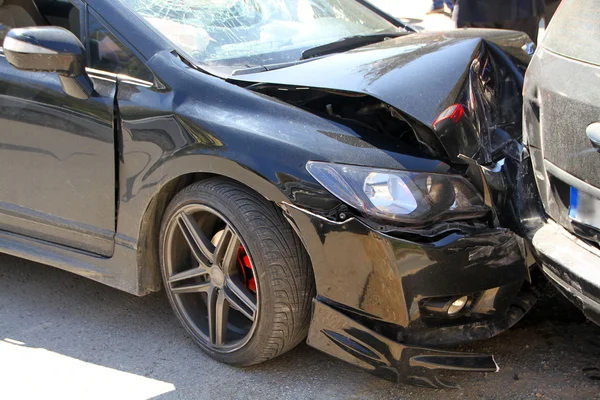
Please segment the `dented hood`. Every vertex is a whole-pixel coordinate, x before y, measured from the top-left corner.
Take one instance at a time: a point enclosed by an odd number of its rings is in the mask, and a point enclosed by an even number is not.
[[[268,84],[326,89],[370,95],[400,110],[418,121],[431,126],[442,111],[455,102],[463,88],[471,65],[481,51],[484,42],[498,46],[518,63],[527,63],[528,57],[523,48],[529,40],[523,33],[509,31],[472,29],[445,32],[417,33],[389,40],[383,42],[276,70],[233,76],[231,80]]]

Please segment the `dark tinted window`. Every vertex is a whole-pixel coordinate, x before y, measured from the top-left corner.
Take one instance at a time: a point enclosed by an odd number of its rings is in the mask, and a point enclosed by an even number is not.
[[[42,16],[48,21],[49,25],[62,27],[69,30],[79,38],[80,38],[80,13],[78,8],[68,0],[35,0],[34,2]]]
[[[543,42],[543,46],[554,52],[558,53],[567,57],[574,58],[586,62],[600,65],[600,1],[596,0],[563,0],[558,11],[553,18]]]
[[[135,78],[153,82],[153,77],[151,73],[140,59],[126,46],[103,26],[95,17],[90,14],[88,22],[89,36],[90,67],[96,69],[113,73],[126,75]]]

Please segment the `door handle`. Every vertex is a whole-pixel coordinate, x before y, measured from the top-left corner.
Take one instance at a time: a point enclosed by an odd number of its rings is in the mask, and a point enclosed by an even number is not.
[[[600,146],[600,122],[596,122],[589,125],[586,129],[586,133],[591,142],[596,146]]]

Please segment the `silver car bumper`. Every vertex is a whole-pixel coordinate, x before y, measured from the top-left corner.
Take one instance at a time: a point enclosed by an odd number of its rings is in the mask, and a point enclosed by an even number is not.
[[[532,244],[541,264],[542,270],[568,298],[581,308],[589,318],[600,324],[600,250],[579,239],[557,224],[550,220],[535,233],[532,239]]]

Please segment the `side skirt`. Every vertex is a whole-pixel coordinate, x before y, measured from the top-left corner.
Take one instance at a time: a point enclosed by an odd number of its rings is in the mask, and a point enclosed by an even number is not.
[[[133,241],[117,235],[114,254],[111,258],[107,258],[64,246],[0,230],[0,252],[21,258],[62,269],[129,293],[139,296],[147,294],[158,289],[141,286],[137,263],[137,251]]]

